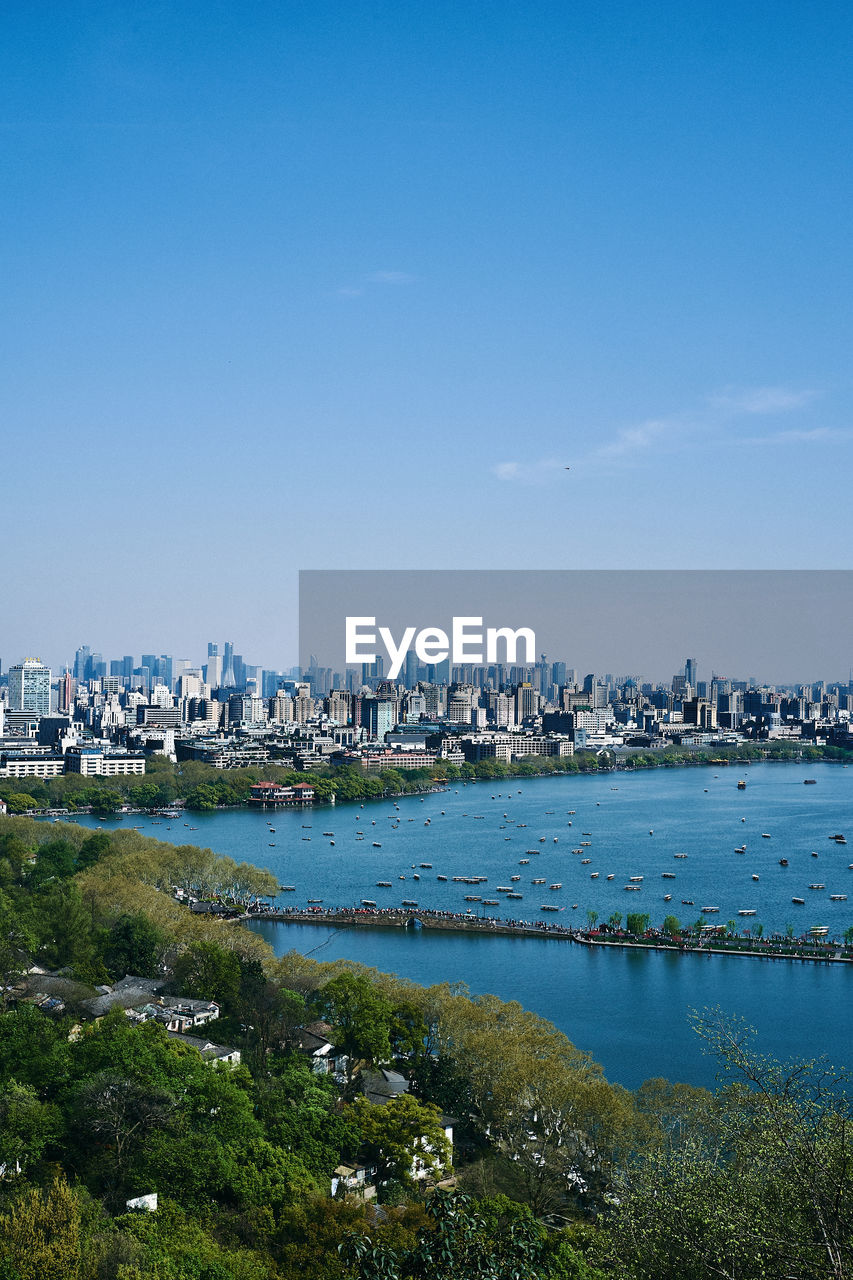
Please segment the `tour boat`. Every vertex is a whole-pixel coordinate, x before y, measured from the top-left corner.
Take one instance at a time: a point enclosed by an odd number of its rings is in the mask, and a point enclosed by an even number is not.
[[[804,905],[805,901],[803,898],[797,897],[792,897],[792,903],[799,905]]]
[[[540,908],[541,911],[558,911],[561,909],[555,905],[551,904],[543,904]]]
[[[675,873],[662,873],[662,878],[672,879],[676,877]]]
[[[769,833],[761,833],[761,838],[771,838],[771,834]]]
[[[836,894],[834,895],[830,895],[830,901],[847,901],[847,894]]]
[[[752,909],[742,909],[738,911],[738,915],[743,917],[752,916],[756,916],[756,910]]]
[[[391,882],[384,881],[380,881],[375,883],[377,883],[377,887],[391,887]]]
[[[681,852],[673,855],[675,859],[685,859],[689,856],[685,853]]]
[[[309,905],[312,904],[320,904],[324,901],[321,899],[309,899],[308,901]]]
[[[295,886],[291,885],[279,885],[280,892],[295,892]]]
[[[402,900],[402,905],[409,907],[417,907],[418,903],[414,900]]]
[[[719,913],[720,908],[717,906],[706,906],[701,908],[701,912],[704,914],[712,914]]]
[[[641,891],[641,886],[634,884],[629,884],[624,886],[625,891]]]
[[[546,880],[543,878],[537,878],[539,879],[534,879],[530,882],[535,885],[538,884],[545,884]]]
[[[512,881],[516,882],[521,880],[521,876],[519,875],[514,875],[510,877]]]
[[[517,892],[512,892],[507,894],[507,898],[512,899],[522,899],[523,895]]]
[[[556,882],[548,886],[550,890],[558,890],[562,889],[562,882]]]
[[[808,886],[810,890],[821,890],[825,889],[825,884],[821,883],[812,883]]]
[[[377,904],[376,901],[367,899],[361,899],[361,906],[375,908]]]
[[[426,862],[422,862],[420,865],[422,869],[432,869],[433,864]]]
[[[694,901],[692,900],[681,900],[683,906],[684,905],[694,905]]]
[[[632,883],[639,883],[643,881],[644,877],[640,875],[629,877],[629,881]]]

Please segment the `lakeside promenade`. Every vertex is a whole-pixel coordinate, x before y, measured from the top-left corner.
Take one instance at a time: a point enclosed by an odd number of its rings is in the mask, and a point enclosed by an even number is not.
[[[399,908],[337,907],[314,906],[306,908],[262,908],[239,916],[240,921],[259,920],[298,925],[326,925],[338,930],[357,928],[397,929],[412,928],[486,936],[545,937],[603,949],[659,950],[677,954],[743,956],[751,958],[853,964],[853,948],[832,942],[774,937],[763,939],[683,936],[677,939],[669,939],[657,933],[650,933],[641,938],[629,934],[577,929],[546,921],[529,921],[451,912],[415,907]]]

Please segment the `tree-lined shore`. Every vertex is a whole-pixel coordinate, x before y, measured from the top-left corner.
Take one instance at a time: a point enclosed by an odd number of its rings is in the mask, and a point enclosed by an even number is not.
[[[0,820],[0,907],[3,1008],[0,1012],[0,1276],[7,1280],[261,1280],[491,1276],[575,1280],[677,1280],[848,1277],[853,1276],[850,1108],[847,1080],[820,1063],[783,1067],[762,1059],[746,1029],[713,1012],[696,1016],[696,1027],[724,1073],[716,1093],[657,1079],[632,1092],[607,1082],[600,1067],[545,1020],[493,996],[471,997],[461,984],[424,987],[348,963],[320,964],[292,952],[279,960],[256,934],[191,911],[188,900],[215,897],[245,908],[270,892],[270,874],[196,847],[168,845],[131,830],[108,832],[9,816]],[[241,1052],[240,1065],[213,1065],[153,1020],[135,1025],[119,1007],[96,1019],[90,999],[128,973],[158,983],[178,996],[218,1002],[220,1015],[204,1032]],[[313,1072],[302,1043],[306,1026],[326,1026],[346,1067],[338,1079]],[[334,1170],[360,1164],[375,1170],[379,1206],[331,1195]],[[398,1073],[407,1089],[384,1107],[366,1097],[363,1084],[378,1067]],[[156,1213],[130,1212],[126,1201],[156,1192]],[[427,1151],[428,1178],[413,1178],[413,1157]],[[447,1116],[453,1122],[453,1164],[441,1133]],[[62,1007],[37,999],[52,984]]]
[[[696,766],[722,767],[762,762],[849,763],[853,753],[842,748],[786,741],[742,744],[724,748],[674,747],[613,752],[580,751],[565,757],[529,757],[508,762],[493,759],[459,765],[439,760],[432,766],[415,769],[387,768],[374,774],[350,765],[300,773],[274,764],[242,769],[219,769],[195,760],[176,763],[156,753],[147,759],[145,777],[97,779],[69,773],[50,779],[0,779],[0,795],[13,815],[44,809],[90,809],[105,816],[127,805],[142,810],[156,810],[179,802],[195,812],[247,804],[252,785],[264,780],[289,785],[303,781],[313,786],[316,802],[367,800],[418,792],[449,783],[556,775],[569,775]]]

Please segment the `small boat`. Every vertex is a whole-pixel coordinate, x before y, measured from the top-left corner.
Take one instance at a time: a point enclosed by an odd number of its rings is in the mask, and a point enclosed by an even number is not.
[[[592,862],[590,858],[585,858],[581,860],[581,864],[584,865],[588,865]]]
[[[535,885],[540,884],[545,884],[546,882],[545,878],[532,879],[531,883]]]
[[[643,881],[644,877],[640,875],[629,877],[629,881],[632,883],[639,883]]]
[[[694,905],[694,900],[681,900],[683,906],[684,905]]]
[[[819,856],[817,852],[812,850],[811,855],[812,857],[816,858]]]
[[[521,876],[519,875],[514,875],[510,877],[512,881],[516,882],[521,880]]]
[[[664,895],[663,901],[668,902],[672,900],[672,895],[670,894],[666,894],[668,895]]]
[[[438,875],[437,878],[438,881],[447,881],[447,876],[445,875]]]
[[[550,890],[559,890],[563,887],[561,882],[556,882],[548,886]]]
[[[629,884],[624,886],[625,891],[641,891],[641,886],[634,884]]]
[[[606,877],[609,882],[615,878],[615,873],[611,873]]]
[[[676,873],[662,873],[662,878],[672,879],[676,878]]]
[[[779,865],[782,866],[787,866],[789,865],[788,860],[789,859],[783,858],[779,860]]]
[[[797,897],[792,897],[792,903],[799,905],[804,905],[805,901],[803,898]]]
[[[330,841],[330,846],[333,847],[335,846],[335,841],[333,840]]]
[[[509,893],[512,891],[511,886],[502,886],[498,885],[495,890],[496,892]]]
[[[674,858],[683,860],[689,856],[685,853],[681,852],[673,854]]]
[[[418,873],[416,873],[418,872],[414,873],[413,878],[414,879],[419,881],[420,877]]]
[[[329,837],[333,837],[334,836],[334,832],[330,831],[325,831],[327,832],[322,832],[323,836]]]
[[[808,778],[804,780],[804,785],[816,785],[817,780]]]
[[[590,873],[590,878],[598,878],[600,873],[596,872],[592,873]]]
[[[507,899],[523,899],[523,894],[516,892],[511,892],[507,894]]]
[[[808,886],[810,890],[825,890],[825,884],[821,883],[812,883]]]
[[[276,831],[277,830],[273,827],[269,827],[269,832],[273,835]]]
[[[483,900],[483,905],[499,905],[498,900]]]
[[[268,845],[268,847],[276,847],[274,842],[270,842]]]
[[[375,908],[377,904],[376,901],[367,899],[361,899],[361,906]]]
[[[541,911],[558,911],[561,909],[553,904],[543,904],[540,908]]]
[[[423,869],[432,869],[433,864],[428,862],[422,862],[419,866]]]
[[[758,881],[759,879],[759,875],[754,873],[753,872],[752,877],[753,881]]]
[[[308,901],[309,905],[312,904],[320,904],[324,901],[321,899],[309,899]]]
[[[717,906],[706,906],[701,908],[701,912],[704,914],[712,914],[719,913],[720,908]]]
[[[414,900],[402,900],[402,905],[409,907],[417,907],[418,903]]]
[[[737,914],[743,917],[752,916],[756,916],[756,910],[752,909],[740,909]]]
[[[279,885],[279,892],[294,892],[296,887],[292,885]]]
[[[381,843],[379,842],[373,842],[373,847],[377,848],[381,848]]]
[[[747,784],[745,780],[742,779],[737,782],[737,789],[742,790],[746,789]]]
[[[761,833],[761,838],[771,838],[771,834],[769,833]]]
[[[519,860],[519,865],[529,865],[529,859],[525,858]]]
[[[384,881],[376,882],[377,887],[391,887],[391,882]]]
[[[830,896],[830,901],[847,901],[847,894],[835,894]]]
[[[470,895],[466,895],[464,900],[468,902],[481,902],[481,896]]]
[[[302,837],[301,839],[304,841],[306,841],[310,842],[311,838],[312,837]]]

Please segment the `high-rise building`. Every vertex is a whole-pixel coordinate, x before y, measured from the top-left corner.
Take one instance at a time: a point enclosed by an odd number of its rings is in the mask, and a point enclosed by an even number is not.
[[[89,645],[85,645],[78,648],[75,654],[73,670],[73,676],[78,682],[85,681],[90,675],[90,663],[91,651]]]
[[[695,658],[687,657],[685,665],[685,679],[687,684],[694,690],[696,689],[697,679],[697,664]]]
[[[234,651],[232,642],[225,642],[224,647],[224,653],[222,671],[222,688],[234,688],[236,685],[236,680],[234,666]]]
[[[417,655],[414,650],[410,649],[406,652],[405,664],[404,681],[405,687],[409,690],[413,690],[417,684],[418,678],[418,662]]]
[[[23,662],[11,667],[8,674],[9,684],[9,710],[26,712],[38,715],[50,715],[50,694],[51,670],[37,658],[26,658]]]

